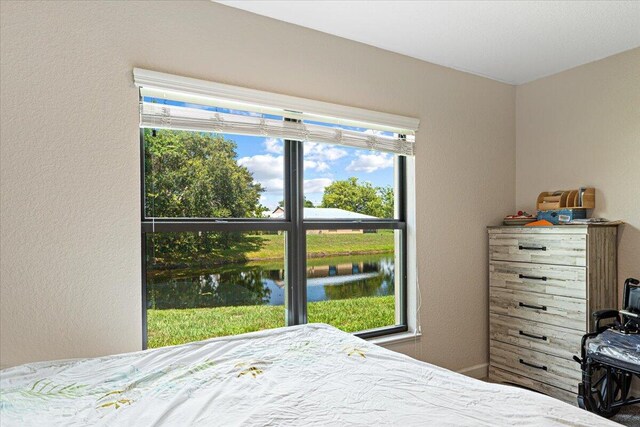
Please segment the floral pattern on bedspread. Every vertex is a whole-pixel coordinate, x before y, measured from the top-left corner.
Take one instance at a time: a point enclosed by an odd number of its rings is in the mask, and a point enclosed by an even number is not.
[[[387,350],[326,325],[310,324],[119,355],[89,359],[34,363],[0,371],[0,422],[2,426],[57,425],[73,426],[108,425],[377,425],[383,424],[475,426],[520,425],[567,425],[606,425],[604,420],[547,397],[510,387],[483,383]]]

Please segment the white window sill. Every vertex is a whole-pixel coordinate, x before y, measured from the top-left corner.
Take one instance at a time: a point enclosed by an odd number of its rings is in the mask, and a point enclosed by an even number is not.
[[[405,332],[372,338],[367,341],[377,345],[383,346],[393,344],[404,342],[415,341],[421,337],[421,333],[418,333],[409,331]]]

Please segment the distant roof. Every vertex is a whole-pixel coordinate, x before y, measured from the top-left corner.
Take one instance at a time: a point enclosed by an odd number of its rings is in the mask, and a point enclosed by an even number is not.
[[[337,218],[342,219],[377,219],[377,217],[372,216],[349,211],[337,208],[304,208],[304,219],[335,219]],[[284,209],[277,207],[270,215],[271,218],[284,218]]]
[[[343,209],[335,208],[304,208],[304,218],[309,219],[328,219],[337,218],[360,219],[376,219],[376,217],[372,216],[349,211]]]

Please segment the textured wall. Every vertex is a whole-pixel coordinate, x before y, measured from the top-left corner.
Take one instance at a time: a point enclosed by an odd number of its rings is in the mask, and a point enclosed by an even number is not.
[[[418,342],[393,347],[455,370],[487,362],[487,241],[485,225],[498,223],[503,214],[514,209],[515,177],[515,91],[514,87],[208,2],[119,2],[1,2],[1,213],[0,360],[3,366],[38,360],[99,355],[140,349],[141,340],[140,188],[138,138],[138,93],[132,82],[132,67],[137,67],[421,118],[421,127],[417,140],[418,265],[423,299],[421,313],[424,337]]]
[[[626,52],[517,87],[517,167],[516,204],[519,209],[534,209],[538,192],[592,186],[596,188],[596,207],[593,216],[624,220],[627,224],[619,228],[619,241],[618,278],[620,283],[627,277],[640,278],[640,48]]]

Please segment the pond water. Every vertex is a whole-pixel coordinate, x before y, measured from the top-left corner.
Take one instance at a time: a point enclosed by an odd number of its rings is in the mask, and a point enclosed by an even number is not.
[[[285,305],[285,278],[283,262],[251,262],[253,263],[220,266],[208,269],[158,270],[151,271],[147,283],[147,307],[157,309],[213,307],[247,305]],[[394,253],[386,253],[339,257],[312,258],[308,260],[307,277],[307,302],[355,298],[369,296],[394,295]]]

